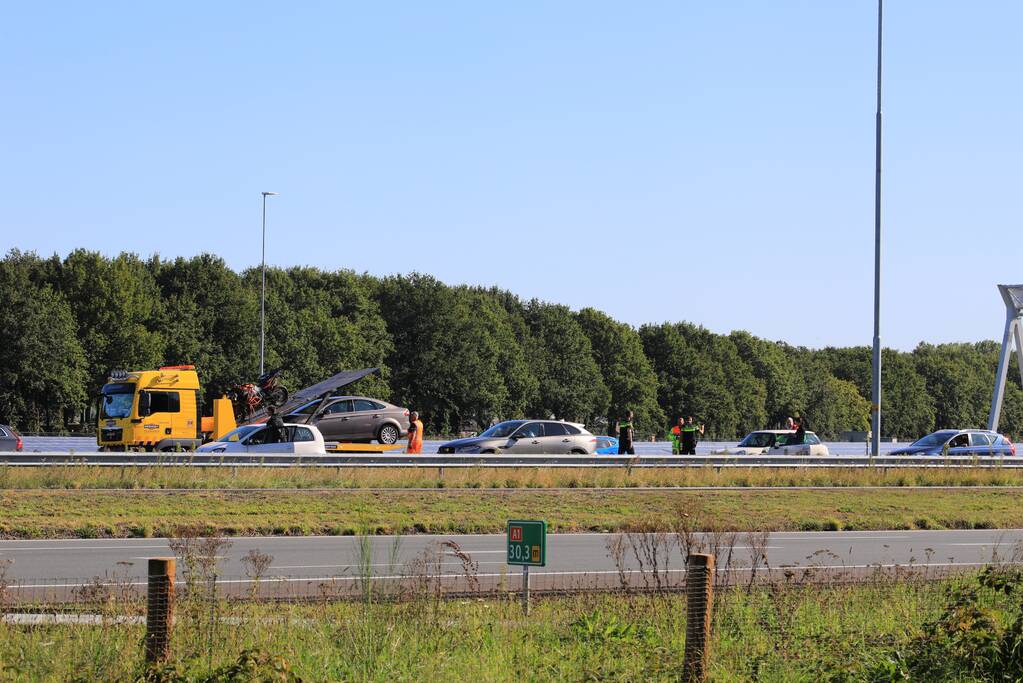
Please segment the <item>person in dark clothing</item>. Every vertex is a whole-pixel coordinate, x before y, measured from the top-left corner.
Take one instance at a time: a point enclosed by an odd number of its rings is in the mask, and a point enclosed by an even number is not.
[[[704,424],[696,425],[693,416],[689,415],[681,429],[681,447],[680,452],[684,455],[695,455],[697,442],[700,435],[704,434]]]
[[[272,404],[267,408],[268,418],[266,424],[266,435],[263,443],[281,443],[286,441],[286,434],[282,418],[276,414],[276,409]]]
[[[617,428],[619,441],[618,446],[618,455],[624,454],[635,455],[634,438],[633,411],[628,411],[626,420],[619,420]]]
[[[788,445],[803,445],[805,438],[805,420],[797,415],[794,421],[796,431],[793,435],[789,437]]]

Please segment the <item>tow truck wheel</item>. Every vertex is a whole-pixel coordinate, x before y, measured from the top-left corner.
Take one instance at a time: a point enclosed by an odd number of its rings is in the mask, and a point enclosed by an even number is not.
[[[390,445],[396,443],[399,437],[398,428],[391,424],[385,424],[380,429],[378,433],[377,440],[382,444]]]

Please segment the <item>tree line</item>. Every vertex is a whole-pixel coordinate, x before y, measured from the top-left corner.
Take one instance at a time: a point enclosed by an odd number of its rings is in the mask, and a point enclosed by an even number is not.
[[[590,307],[575,312],[563,305],[521,298],[498,288],[449,286],[424,273],[376,277],[351,271],[295,267],[267,269],[267,368],[284,367],[287,385],[296,390],[344,369],[378,367],[382,370],[351,389],[420,411],[433,434],[482,429],[496,420],[520,417],[554,417],[582,422],[603,433],[631,408],[640,435],[662,435],[678,416],[691,414],[706,426],[706,438],[732,440],[752,430],[781,424],[787,416],[800,415],[824,438],[869,427],[870,349],[866,347],[810,349],[762,339],[742,330],[724,336],[686,322],[667,322],[634,328]],[[207,396],[217,396],[234,383],[252,381],[258,373],[260,269],[233,272],[220,257],[207,254],[170,260],[125,253],[113,258],[79,249],[60,259],[11,250],[0,263],[0,421],[28,431],[63,430],[79,423],[111,369],[148,369],[164,364],[195,364]],[[916,438],[939,427],[981,427],[986,421],[999,346],[994,342],[920,345],[911,352],[883,350],[884,435]],[[1009,383],[1000,428],[1014,435],[1023,432],[1023,388]],[[1020,377],[1014,358],[1010,377]]]

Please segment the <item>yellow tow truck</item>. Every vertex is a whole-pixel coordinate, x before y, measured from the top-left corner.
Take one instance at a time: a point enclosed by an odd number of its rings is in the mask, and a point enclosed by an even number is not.
[[[136,371],[116,370],[111,372],[99,398],[97,441],[101,450],[136,450],[159,451],[193,450],[207,440],[218,438],[237,428],[231,401],[224,397],[214,400],[213,416],[202,417],[199,377],[193,365],[162,366],[159,370]]]
[[[113,370],[101,390],[98,409],[97,440],[100,451],[163,451],[194,450],[204,443],[218,440],[238,427],[232,402],[227,396],[214,399],[212,416],[203,416],[198,373],[193,365],[163,366],[156,370],[133,371]],[[283,416],[312,401],[325,400],[339,389],[379,370],[374,367],[340,372],[324,381],[293,393],[278,411]],[[387,452],[401,449],[402,445],[331,443],[326,447],[329,452]],[[266,420],[266,413],[260,409],[246,418],[242,424],[254,424]]]

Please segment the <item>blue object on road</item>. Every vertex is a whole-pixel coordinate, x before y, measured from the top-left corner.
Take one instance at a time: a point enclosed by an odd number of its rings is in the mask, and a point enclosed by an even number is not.
[[[595,451],[596,454],[618,454],[619,443],[617,438],[609,436],[597,436],[597,448]]]

